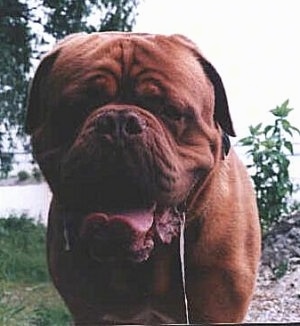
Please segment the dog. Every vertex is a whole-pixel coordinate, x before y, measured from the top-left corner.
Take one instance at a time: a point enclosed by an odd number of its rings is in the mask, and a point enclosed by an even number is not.
[[[229,137],[235,134],[223,83],[215,68],[201,53],[193,42],[180,34],[171,36],[118,32],[79,34],[70,35],[60,42],[42,60],[33,79],[28,100],[26,130],[31,136],[33,153],[53,193],[49,214],[47,238],[48,266],[54,284],[72,314],[75,324],[142,324],[181,323],[190,322],[230,323],[241,322],[245,316],[254,290],[260,254],[260,229],[255,196],[247,171],[231,147]],[[184,247],[184,263],[180,254],[180,247]]]

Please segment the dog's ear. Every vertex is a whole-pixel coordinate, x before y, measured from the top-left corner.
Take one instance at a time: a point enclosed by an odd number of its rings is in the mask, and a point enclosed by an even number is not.
[[[221,78],[217,71],[211,63],[204,58],[195,43],[188,38],[182,35],[176,34],[171,36],[172,39],[175,40],[185,47],[190,49],[194,54],[202,66],[205,73],[212,84],[214,89],[215,99],[214,115],[214,119],[221,127],[223,131],[227,134],[231,136],[236,136],[233,126],[232,120],[230,115],[228,103],[226,94],[224,86]]]
[[[27,103],[27,111],[25,123],[25,133],[31,134],[41,125],[45,118],[46,112],[45,107],[42,106],[46,104],[47,86],[47,80],[53,65],[60,51],[53,51],[44,58],[39,65],[34,77],[29,88]]]
[[[200,62],[207,76],[213,85],[215,97],[214,118],[216,122],[220,125],[223,131],[227,134],[231,136],[236,136],[233,126],[232,120],[230,115],[228,102],[224,86],[222,80],[220,76],[212,64],[205,59],[201,55]]]

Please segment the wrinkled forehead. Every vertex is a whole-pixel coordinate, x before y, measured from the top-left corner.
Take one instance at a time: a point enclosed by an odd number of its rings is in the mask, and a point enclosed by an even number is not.
[[[59,54],[55,64],[54,71],[58,74],[70,75],[68,77],[74,77],[86,74],[90,71],[96,71],[104,67],[113,71],[116,75],[126,77],[133,76],[140,73],[140,70],[147,70],[154,72],[159,72],[167,77],[175,84],[177,79],[184,83],[192,82],[197,79],[199,79],[199,75],[204,75],[202,68],[198,62],[196,57],[191,50],[170,36],[132,33],[122,33],[110,32],[108,33],[82,34],[78,36],[71,36],[58,45]]]

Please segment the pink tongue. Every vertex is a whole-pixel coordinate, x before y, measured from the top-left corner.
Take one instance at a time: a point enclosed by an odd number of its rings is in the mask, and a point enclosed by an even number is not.
[[[146,233],[151,227],[153,223],[154,217],[153,209],[146,210],[136,210],[113,214],[107,213],[109,214],[97,213],[97,212],[89,214],[86,220],[90,222],[95,221],[105,220],[105,223],[109,224],[111,223],[120,222],[125,224],[131,228],[134,232],[139,233]]]

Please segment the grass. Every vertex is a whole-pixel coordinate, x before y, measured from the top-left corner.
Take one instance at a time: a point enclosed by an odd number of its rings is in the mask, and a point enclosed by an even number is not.
[[[50,282],[47,270],[46,261],[45,239],[46,231],[45,226],[39,223],[36,223],[31,219],[24,216],[17,217],[11,216],[6,219],[0,218],[0,325],[7,326],[30,326],[34,325],[39,326],[60,326],[69,325],[71,321],[69,314],[65,306]]]

